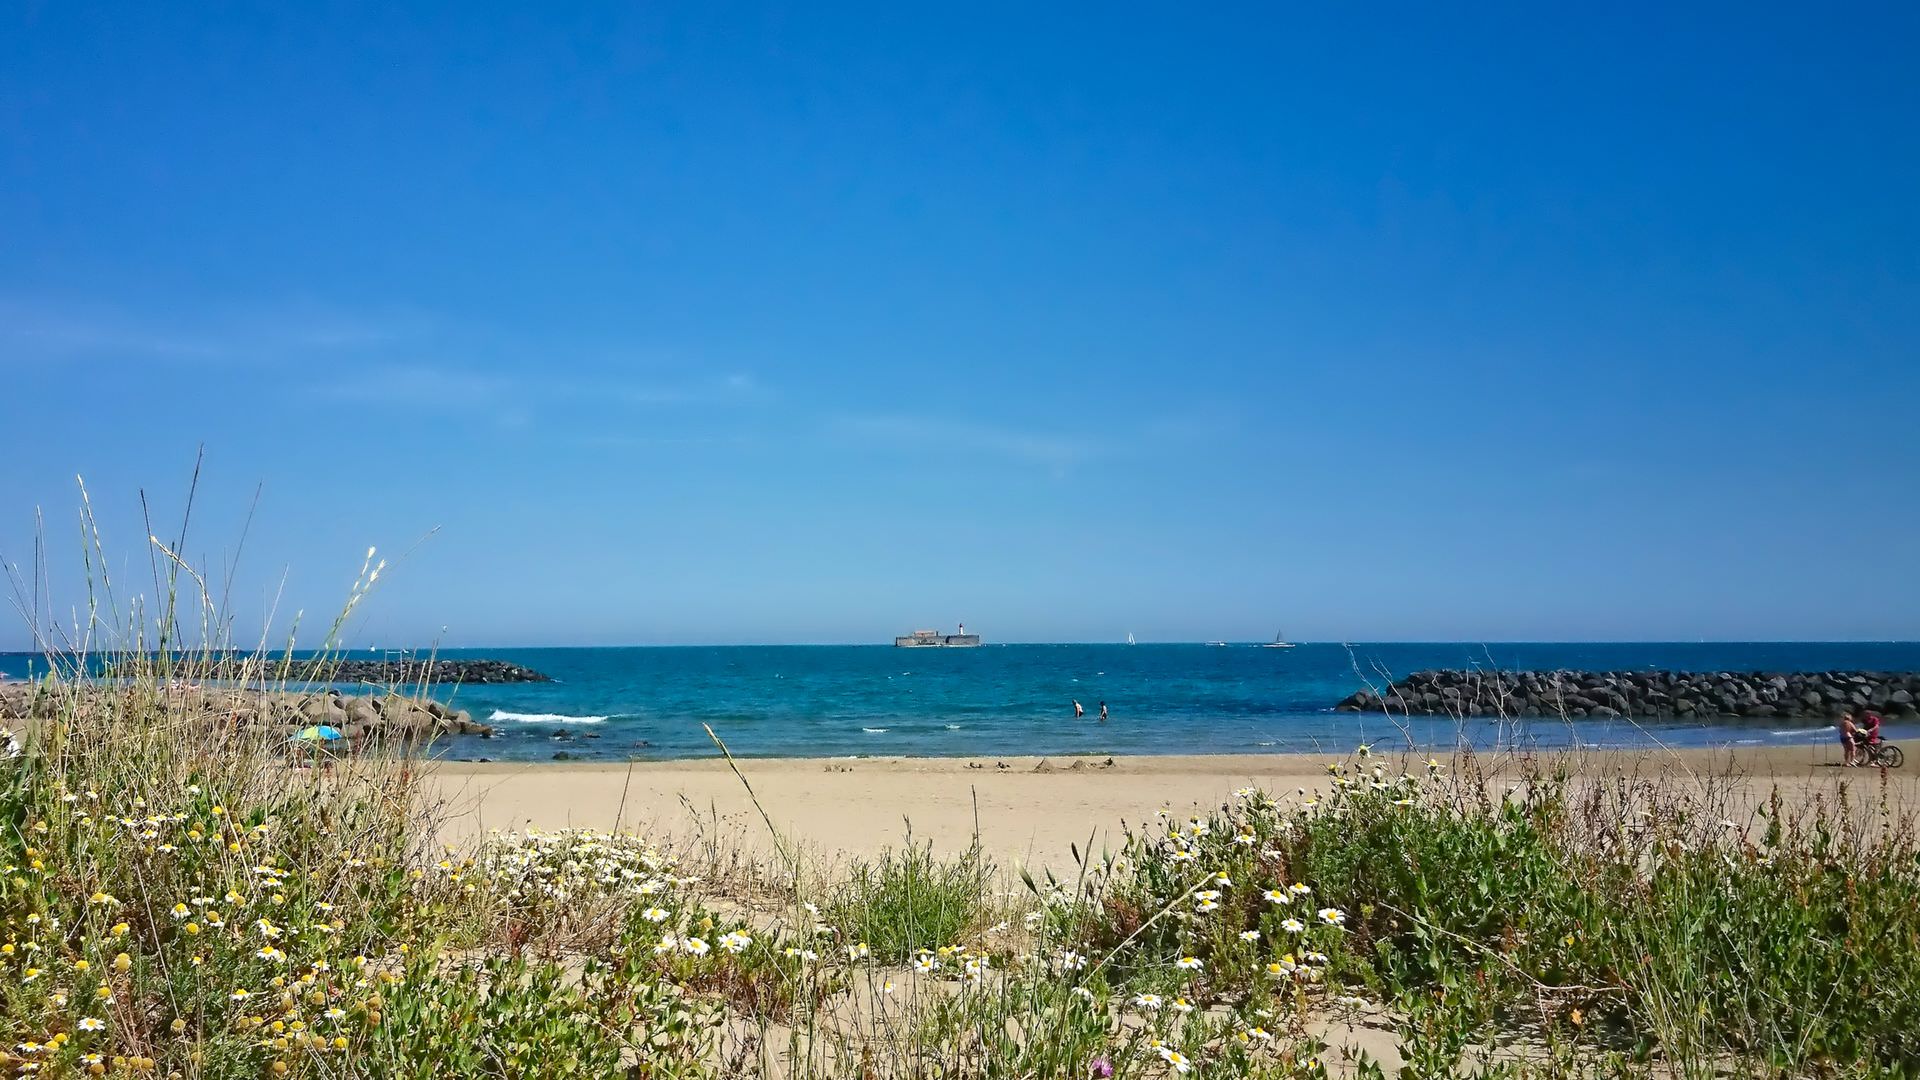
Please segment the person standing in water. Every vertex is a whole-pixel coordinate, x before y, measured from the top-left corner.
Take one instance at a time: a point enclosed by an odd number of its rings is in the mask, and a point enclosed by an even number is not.
[[[1109,717],[1108,712],[1108,708],[1105,702],[1101,701],[1099,704],[1099,714],[1098,712],[1099,721],[1103,723],[1107,721]]]
[[[1081,703],[1075,698],[1072,703],[1074,718],[1079,719],[1083,718],[1085,710]]]

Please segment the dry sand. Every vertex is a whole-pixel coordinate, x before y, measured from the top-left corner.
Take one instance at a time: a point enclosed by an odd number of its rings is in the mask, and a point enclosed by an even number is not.
[[[824,854],[861,855],[900,845],[908,834],[948,853],[966,848],[977,830],[986,849],[1004,864],[1065,867],[1070,844],[1118,847],[1120,822],[1141,823],[1162,807],[1181,815],[1220,806],[1237,787],[1256,786],[1276,795],[1326,786],[1328,755],[1273,755],[1035,759],[1031,758],[751,759],[737,762],[758,801],[784,835]],[[742,783],[723,760],[618,764],[441,763],[434,767],[430,788],[445,800],[445,839],[458,843],[492,829],[583,827],[656,831],[684,836],[707,816],[751,846],[765,843],[768,831]],[[1563,765],[1581,776],[1726,776],[1734,789],[1756,804],[1777,786],[1791,800],[1848,787],[1861,798],[1879,798],[1881,770],[1841,768],[1838,743],[1761,750],[1605,751],[1540,755],[1533,763]],[[1885,773],[1890,797],[1904,809],[1920,808],[1920,770],[1912,767]],[[1519,776],[1521,758],[1481,759],[1497,776]],[[1416,769],[1424,755],[1410,755],[1405,762]],[[1388,755],[1389,768],[1404,759]]]

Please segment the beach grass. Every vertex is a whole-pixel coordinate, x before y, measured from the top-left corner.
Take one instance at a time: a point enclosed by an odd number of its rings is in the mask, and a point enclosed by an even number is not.
[[[438,807],[421,790],[426,748],[396,744],[340,760],[302,761],[277,727],[231,724],[188,706],[184,690],[233,659],[230,641],[183,650],[173,629],[156,642],[129,617],[49,658],[29,713],[0,734],[0,1074],[28,1077],[794,1077],[1851,1076],[1912,1075],[1920,1056],[1920,858],[1911,824],[1884,794],[1745,805],[1716,777],[1600,781],[1508,761],[1500,774],[1469,754],[1403,768],[1357,752],[1330,763],[1324,791],[1237,791],[1207,814],[1150,816],[1109,852],[1076,848],[1072,874],[1012,877],[994,868],[979,846],[947,858],[908,837],[881,857],[835,867],[776,834],[781,860],[745,870],[734,846],[622,832],[501,832],[448,849]],[[178,598],[205,588],[182,564],[158,625],[177,628]],[[261,692],[274,685],[271,654],[252,653]],[[370,554],[348,614],[378,573]]]
[[[86,687],[48,687],[46,713],[11,733],[0,775],[0,1065],[17,1075],[340,1076],[1123,1076],[1512,1075],[1894,1075],[1920,1058],[1920,866],[1907,825],[1877,803],[1763,804],[1733,819],[1711,792],[1536,774],[1510,789],[1479,776],[1471,757],[1404,772],[1356,756],[1335,764],[1322,798],[1244,790],[1207,816],[1155,819],[1066,879],[1033,879],[1010,895],[977,849],[949,859],[910,841],[877,859],[748,888],[699,873],[698,855],[641,837],[580,831],[494,834],[467,850],[435,850],[416,759],[398,751],[309,769],[290,766],[276,732],[209,734],[169,709],[165,684],[118,677]],[[1327,1020],[1347,1016],[1391,1031],[1390,1050],[1328,1042]]]
[[[995,872],[977,844],[957,859],[937,859],[929,847],[915,845],[910,836],[900,849],[883,853],[877,860],[856,860],[842,879],[829,885],[831,899],[825,911],[827,923],[866,944],[868,953],[881,960],[904,964],[917,955],[973,937],[993,923],[994,899],[990,888]]]

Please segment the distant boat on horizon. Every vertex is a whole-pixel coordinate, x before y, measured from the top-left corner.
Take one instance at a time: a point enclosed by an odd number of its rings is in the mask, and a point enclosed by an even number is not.
[[[1223,640],[1215,640],[1205,643],[1209,646],[1214,647],[1227,647],[1229,643]]]
[[[1126,642],[1127,645],[1132,646],[1136,644],[1135,638],[1132,632],[1128,632]]]
[[[1290,642],[1285,639],[1284,630],[1276,631],[1273,642],[1265,643],[1262,647],[1267,648],[1290,649],[1295,647],[1295,643]]]
[[[963,623],[958,625],[956,633],[948,634],[935,630],[918,630],[909,635],[895,637],[894,642],[895,647],[919,648],[928,647],[961,648],[978,647],[983,643],[979,634],[967,634]]]

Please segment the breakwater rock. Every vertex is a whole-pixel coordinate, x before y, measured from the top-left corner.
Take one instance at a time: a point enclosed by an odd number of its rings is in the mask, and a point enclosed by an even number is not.
[[[1871,709],[1892,720],[1920,717],[1920,673],[1851,672],[1791,673],[1705,673],[1630,671],[1621,672],[1436,670],[1416,673],[1390,684],[1383,693],[1364,689],[1336,705],[1339,711],[1425,715],[1538,717],[1747,718],[1783,718],[1830,721],[1846,710]]]
[[[12,721],[29,722],[71,712],[82,718],[109,709],[134,715],[162,717],[227,729],[262,726],[283,728],[289,735],[310,725],[333,726],[352,742],[425,742],[444,735],[465,734],[491,738],[495,729],[473,720],[469,713],[432,699],[396,694],[349,695],[333,689],[308,692],[198,686],[144,687],[131,690],[104,685],[57,687],[36,681],[0,683],[0,726]]]
[[[447,734],[467,734],[491,737],[495,732],[488,725],[474,721],[469,713],[428,698],[417,698],[399,694],[347,695],[334,690],[306,695],[287,694],[275,695],[263,709],[256,708],[251,718],[300,727],[312,724],[334,725],[349,739],[423,741]]]
[[[215,670],[216,677],[248,677],[257,679],[264,673],[278,680],[284,669],[286,681],[309,682],[363,683],[379,685],[531,683],[551,681],[550,677],[538,671],[500,660],[484,659],[425,659],[379,660],[333,657],[314,659],[298,659],[282,666],[279,661],[254,662],[243,672],[236,660],[231,670],[242,674],[235,676],[224,670]]]

